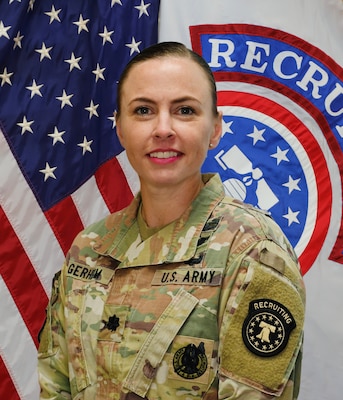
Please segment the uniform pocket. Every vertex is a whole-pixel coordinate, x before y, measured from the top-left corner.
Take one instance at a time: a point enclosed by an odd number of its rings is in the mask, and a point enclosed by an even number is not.
[[[186,399],[187,394],[193,399],[202,399],[204,394],[207,393],[217,375],[218,335],[217,320],[216,316],[201,305],[197,305],[184,324],[171,344],[157,372],[154,384],[151,389],[149,394],[154,395],[160,395],[167,400],[178,398],[178,393],[184,393]],[[163,396],[168,386],[168,396]]]
[[[130,307],[125,305],[119,305],[105,304],[101,320],[98,337],[97,350],[97,365],[101,367],[102,371],[100,372],[106,377],[110,377],[113,382],[118,382],[119,378],[118,374],[122,371],[123,357],[125,360],[125,354],[128,350],[122,346],[123,336],[126,323]]]

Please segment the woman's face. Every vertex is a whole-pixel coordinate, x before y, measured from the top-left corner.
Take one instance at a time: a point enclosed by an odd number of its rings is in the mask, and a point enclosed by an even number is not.
[[[128,158],[133,167],[139,175],[142,187],[146,185],[158,188],[167,187],[186,187],[190,184],[199,183],[201,166],[207,154],[210,142],[215,148],[221,136],[221,114],[215,116],[212,111],[212,100],[210,85],[204,72],[195,62],[187,58],[167,56],[142,62],[132,67],[123,85],[120,115],[117,120],[117,132],[120,140],[127,153]]]

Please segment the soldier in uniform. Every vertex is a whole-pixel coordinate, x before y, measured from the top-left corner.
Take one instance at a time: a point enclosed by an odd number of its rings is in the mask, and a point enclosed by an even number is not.
[[[303,335],[305,293],[296,255],[280,229],[266,213],[226,196],[220,178],[215,174],[201,175],[201,167],[209,148],[214,148],[220,140],[222,115],[217,111],[215,82],[210,69],[202,58],[181,44],[169,42],[155,45],[141,52],[128,65],[122,75],[118,89],[117,133],[140,180],[140,191],[128,207],[85,229],[74,240],[61,271],[55,276],[45,324],[40,337],[38,368],[42,399],[115,399],[184,400],[189,399],[264,400],[271,399],[294,400],[298,397]]]

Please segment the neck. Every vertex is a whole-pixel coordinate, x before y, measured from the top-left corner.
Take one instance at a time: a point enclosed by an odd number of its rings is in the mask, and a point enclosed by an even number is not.
[[[189,185],[185,188],[180,188],[176,190],[172,187],[162,189],[160,188],[154,190],[147,188],[141,188],[142,204],[142,216],[149,227],[153,228],[158,227],[162,227],[179,218],[186,210],[199,193],[204,185],[201,179],[199,181],[190,186]]]

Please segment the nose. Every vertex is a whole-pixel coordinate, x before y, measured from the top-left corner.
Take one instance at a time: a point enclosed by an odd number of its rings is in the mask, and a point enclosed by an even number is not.
[[[168,111],[161,111],[157,116],[156,121],[156,125],[154,130],[154,134],[155,138],[164,139],[170,138],[176,135],[173,129],[173,121],[172,117]]]

